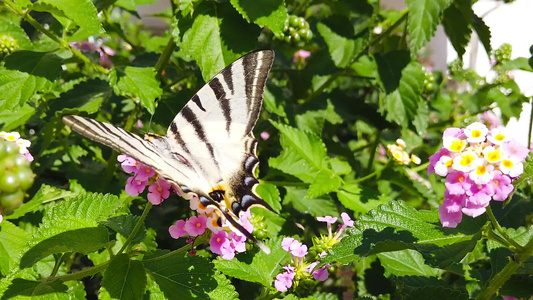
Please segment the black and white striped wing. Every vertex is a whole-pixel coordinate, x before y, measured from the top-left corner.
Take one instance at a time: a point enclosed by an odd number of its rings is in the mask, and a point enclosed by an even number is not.
[[[256,155],[256,142],[252,131],[260,114],[266,80],[274,59],[274,52],[270,49],[247,54],[225,68],[203,87],[192,98],[177,115],[169,127],[166,136],[170,145],[204,180],[195,183],[191,190],[199,189],[219,203],[224,199],[227,208],[238,214],[240,210],[246,210],[253,205],[259,205],[271,209],[254,191],[258,182],[254,175],[254,170],[258,162]]]

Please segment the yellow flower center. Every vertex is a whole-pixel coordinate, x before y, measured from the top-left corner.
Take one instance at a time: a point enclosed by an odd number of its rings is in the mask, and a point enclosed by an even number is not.
[[[477,175],[483,175],[487,172],[487,168],[486,167],[482,165],[483,166],[478,166],[476,170]]]
[[[445,164],[445,165],[447,168],[451,168],[453,164],[453,160],[449,159],[451,160],[448,160]]]
[[[467,156],[463,156],[460,162],[461,165],[464,166],[468,166],[474,161],[474,157],[470,155],[465,155]]]
[[[15,137],[13,136],[8,136],[7,139],[11,141],[15,141]]]
[[[490,161],[496,161],[500,160],[500,153],[497,151],[492,152],[488,153],[487,158]]]
[[[450,146],[450,149],[455,152],[459,152],[464,148],[465,144],[465,142],[464,141],[457,138],[456,137]]]
[[[479,138],[481,135],[481,131],[479,130],[473,130],[472,133],[472,137],[477,138]]]
[[[502,163],[503,166],[507,168],[512,168],[513,166],[513,162],[509,160],[503,160]]]
[[[497,134],[494,138],[499,141],[503,141],[505,138],[506,137],[502,134],[501,133]]]

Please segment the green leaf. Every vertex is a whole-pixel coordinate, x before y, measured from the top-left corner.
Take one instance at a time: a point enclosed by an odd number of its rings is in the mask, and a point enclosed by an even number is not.
[[[267,111],[277,115],[284,119],[287,116],[285,110],[285,103],[282,96],[282,90],[277,87],[270,88],[267,86],[264,93],[264,104]]]
[[[356,183],[348,183],[341,188],[337,193],[337,197],[344,207],[353,211],[357,213],[363,214],[373,209],[376,209],[379,205],[385,203],[379,199],[377,192],[368,189],[363,187]]]
[[[509,250],[504,246],[497,242],[492,240],[487,240],[487,249],[491,263],[491,268],[493,273],[495,274],[501,271],[508,263],[510,258],[515,254]],[[524,246],[533,239],[533,226],[527,227],[520,227],[516,229],[512,228],[504,229],[507,235],[521,246]]]
[[[522,175],[520,175],[520,177],[514,181],[513,180],[513,185],[516,187],[515,192],[517,187],[518,188],[522,183],[527,182],[533,179],[533,155],[530,154],[526,159],[525,163],[524,164],[524,171]]]
[[[338,34],[331,30],[329,27],[322,23],[317,23],[317,29],[323,38],[327,45],[331,58],[337,67],[342,68],[347,67],[355,56],[357,54],[362,51],[367,44],[369,39],[364,38],[360,38],[355,40],[349,39]]]
[[[112,259],[103,276],[102,285],[114,299],[141,299],[147,283],[147,277],[143,265],[140,261],[131,259],[125,254],[121,254]]]
[[[62,281],[57,279],[52,281],[33,281],[19,278],[15,278],[11,284],[8,288],[4,293],[1,299],[10,299],[16,296],[28,296],[32,299],[43,299],[40,297],[36,297],[41,295],[52,294],[45,299],[68,299],[67,294],[68,287],[64,285]]]
[[[417,134],[421,136],[425,133],[426,133],[428,125],[429,119],[429,109],[427,101],[426,103],[422,98],[418,103],[417,109],[415,114],[413,117],[412,124],[413,124]]]
[[[18,127],[23,125],[36,113],[36,109],[26,103],[21,107],[18,110],[10,111],[5,110],[0,112],[0,129],[3,131],[12,131]]]
[[[385,54],[376,53],[374,56],[376,61],[379,78],[387,94],[394,92],[399,87],[400,81],[402,77],[402,72],[405,68],[410,62],[410,57],[408,51],[392,51]]]
[[[98,227],[77,229],[60,233],[38,243],[25,253],[22,257],[20,263],[20,268],[26,268],[31,266],[40,260],[52,254],[68,252],[74,252],[86,254],[103,248],[109,241],[109,232],[105,227],[100,226]]]
[[[218,295],[214,291],[219,287],[219,282],[215,275],[213,263],[207,259],[199,256],[192,257],[181,255],[173,255],[167,251],[159,251],[153,255],[146,256],[142,262],[145,267],[168,299],[175,299],[179,300],[190,299],[209,299],[211,294]],[[226,283],[223,283],[223,289],[227,288]]]
[[[214,261],[216,269],[229,276],[244,280],[250,282],[258,283],[268,287],[272,285],[272,280],[280,270],[281,266],[285,265],[291,258],[291,254],[281,248],[281,243],[282,237],[269,240],[266,244],[270,247],[271,251],[270,255],[260,251],[254,254],[248,252],[238,255],[234,260],[226,260],[219,258]]]
[[[258,215],[256,216],[261,216],[264,218],[263,222],[268,233],[269,237],[273,238],[277,237],[285,224],[286,220],[278,214],[272,212],[268,210],[258,207],[252,207],[251,210],[253,216]]]
[[[123,236],[127,238],[129,237],[140,218],[139,216],[131,215],[122,215],[114,217],[102,222],[102,224],[121,234]],[[144,223],[132,240],[133,243],[139,243],[143,241],[146,237],[146,229]]]
[[[53,112],[59,111],[70,112],[76,111],[77,112],[86,112],[90,115],[99,111],[102,103],[113,96],[113,91],[106,81],[99,79],[92,79],[85,82],[81,82],[72,89],[64,93],[62,93],[60,97],[51,101],[50,106],[50,111]]]
[[[328,193],[336,191],[342,184],[342,179],[338,176],[332,173],[332,172],[328,170],[326,171],[321,171],[317,174],[315,178],[311,184],[307,193],[307,198],[313,198],[321,196]]]
[[[508,60],[503,62],[502,65],[499,70],[503,71],[507,71],[516,70],[516,69],[530,72],[533,72],[533,68],[529,65],[528,58],[522,57],[517,58],[512,60]]]
[[[330,159],[330,164],[332,169],[335,174],[340,175],[344,175],[348,174],[352,172],[352,169],[349,163],[345,161],[341,160],[341,158],[339,157],[335,157]]]
[[[308,197],[308,191],[304,189],[293,187],[286,187],[287,194],[286,195],[283,203],[286,205],[290,204],[297,210],[305,214],[310,214],[314,217],[316,217],[328,215],[338,217],[339,213],[335,204],[333,200],[329,196],[315,197]]]
[[[425,264],[424,259],[420,253],[413,250],[407,249],[405,250],[386,252],[377,254],[381,264],[385,269],[385,276],[388,277],[392,275],[397,276],[422,276],[427,277],[438,276],[439,271]]]
[[[277,212],[279,213],[281,208],[281,201],[280,194],[278,189],[275,185],[261,182],[256,188],[256,190],[257,194]]]
[[[19,48],[19,50],[29,50],[33,49],[33,45],[31,41],[26,33],[22,28],[22,27],[17,24],[4,20],[0,23],[0,32],[5,35],[9,35],[16,40]]]
[[[239,299],[239,296],[231,282],[227,277],[220,273],[215,273],[214,277],[217,282],[217,288],[212,291],[208,293],[209,299],[232,300],[234,299],[237,300]]]
[[[243,55],[253,50],[253,45],[257,44],[257,39],[260,33],[260,29],[256,26],[248,23],[241,17],[229,3],[221,3],[209,2],[203,1],[194,11],[194,15],[186,18],[179,19],[177,24],[173,24],[173,36],[177,44],[185,54],[196,60],[202,72],[202,76],[206,82],[210,79],[225,67]]]
[[[0,269],[4,275],[7,275],[10,271],[15,269],[18,265],[20,261],[20,255],[26,244],[30,239],[30,234],[16,226],[12,223],[8,221],[4,220],[0,226],[1,229],[0,234],[0,244],[2,247],[0,262]]]
[[[47,81],[45,78],[32,76],[30,74],[22,72],[10,70],[0,70],[0,111],[11,110],[23,105],[34,95],[36,91],[42,89]]]
[[[269,159],[269,165],[286,173],[294,176],[307,183],[312,183],[319,172],[323,170],[328,170],[328,166],[325,146],[320,138],[313,133],[307,132],[285,125],[270,121],[280,131],[281,135],[280,143],[283,149],[279,157]]]
[[[287,17],[287,12],[285,7],[284,0],[266,0],[262,1],[246,0],[232,0],[230,1],[233,6],[247,21],[252,22],[262,27],[267,27],[277,36],[282,35],[284,30],[284,24]]]
[[[465,52],[465,49],[469,42],[472,34],[472,29],[470,25],[471,17],[473,13],[470,0],[456,0],[444,11],[443,18],[443,26],[445,31],[460,59],[462,59]]]
[[[471,23],[480,41],[484,47],[486,52],[489,57],[491,57],[492,48],[491,47],[491,34],[490,29],[483,20],[483,19],[479,17],[474,13],[473,13],[471,17],[472,19]]]
[[[332,253],[325,258],[323,262],[332,262],[347,263],[363,256],[385,252],[411,249],[419,251],[430,265],[436,265],[449,258],[450,252],[447,247],[452,247],[461,242],[461,247],[466,249],[457,255],[462,257],[454,257],[454,261],[457,262],[475,247],[475,240],[481,238],[481,226],[473,219],[465,219],[456,229],[444,228],[440,225],[437,211],[418,211],[402,202],[393,201],[386,205],[381,205],[377,210],[373,210],[355,221],[355,227],[348,231],[348,237],[343,238],[341,242],[333,247]],[[439,267],[443,267],[442,263]]]
[[[420,117],[415,120],[421,100],[422,102],[421,94],[423,87],[423,83],[425,75],[421,67],[418,62],[413,61],[402,70],[402,71],[398,89],[385,97],[385,108],[387,112],[387,121],[393,121],[405,128],[409,126],[414,122],[423,129],[424,125],[420,120]],[[424,111],[419,112],[423,115]],[[427,123],[425,123],[425,127],[427,127]]]
[[[49,4],[61,10],[67,17],[78,25],[81,28],[71,36],[69,38],[69,42],[83,40],[92,35],[104,35],[105,31],[98,17],[98,13],[91,0],[80,0],[76,1],[64,0],[40,0],[39,3]]]
[[[314,133],[319,136],[322,136],[322,131],[325,121],[327,121],[332,124],[342,124],[343,120],[335,111],[334,106],[329,99],[327,102],[327,108],[323,110],[308,111],[303,114],[296,116],[296,123],[298,128],[302,130],[306,130]]]
[[[450,0],[405,0],[409,11],[408,26],[410,46],[413,56],[432,39],[438,26],[440,23],[443,11],[453,2]]]
[[[61,199],[75,196],[76,194],[70,191],[60,189],[50,186],[43,184],[31,200],[25,203],[14,211],[11,215],[5,216],[5,219],[16,219],[21,217],[30,212],[33,212],[42,209],[43,203],[55,201]]]
[[[146,108],[150,114],[155,114],[155,100],[162,96],[162,90],[159,86],[159,82],[156,78],[156,72],[154,68],[140,68],[127,66],[125,69],[113,68],[110,74],[110,83],[114,90],[115,94],[132,97],[139,100],[142,106]]]

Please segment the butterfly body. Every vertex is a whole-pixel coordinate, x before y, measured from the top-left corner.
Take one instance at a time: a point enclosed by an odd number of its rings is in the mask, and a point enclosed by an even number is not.
[[[119,152],[130,156],[153,169],[162,177],[174,185],[186,200],[196,195],[204,206],[214,206],[240,231],[245,231],[229,214],[238,216],[240,211],[246,210],[253,206],[261,206],[271,210],[273,209],[254,192],[258,181],[254,176],[258,162],[256,151],[257,142],[252,132],[260,113],[266,80],[274,59],[273,50],[263,50],[247,54],[225,68],[198,91],[173,119],[165,136],[147,134],[144,139],[115,126],[79,116],[69,115],[63,116],[63,122],[82,135],[110,147]],[[256,241],[248,232],[242,232],[248,237]]]

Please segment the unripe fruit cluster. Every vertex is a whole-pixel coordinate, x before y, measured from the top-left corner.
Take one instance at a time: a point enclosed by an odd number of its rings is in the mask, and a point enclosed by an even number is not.
[[[25,192],[30,188],[34,180],[34,175],[30,167],[30,163],[24,156],[19,153],[17,144],[13,142],[0,139],[0,209],[2,213],[8,213],[19,207],[23,201]]]
[[[304,18],[295,16],[296,15],[291,15],[286,19],[285,23],[283,40],[287,43],[297,45],[302,42],[302,43],[310,41],[314,35],[310,29],[309,24]]]
[[[252,224],[254,228],[253,235],[259,240],[263,240],[269,237],[269,235],[266,227],[265,220],[263,216],[255,215],[254,213],[249,219],[250,223]]]
[[[495,49],[494,56],[497,64],[502,64],[502,63],[510,60],[512,52],[512,46],[509,44],[505,44],[502,44],[502,46],[496,50]]]
[[[435,90],[436,84],[436,80],[434,76],[433,72],[429,71],[425,71],[424,86],[424,91],[430,93],[434,92]]]
[[[11,35],[0,34],[0,58],[10,54],[15,51],[18,50],[19,46],[17,40],[10,36]]]

